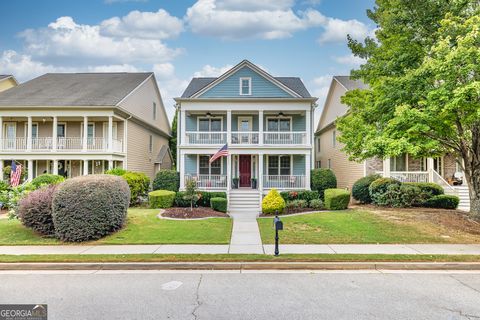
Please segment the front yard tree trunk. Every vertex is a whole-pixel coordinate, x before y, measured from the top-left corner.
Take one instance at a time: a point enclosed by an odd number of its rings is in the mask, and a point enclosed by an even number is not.
[[[480,220],[480,157],[477,157],[473,156],[474,157],[464,158],[465,164],[465,177],[468,183],[469,190],[470,204],[470,213],[471,217],[477,220]]]

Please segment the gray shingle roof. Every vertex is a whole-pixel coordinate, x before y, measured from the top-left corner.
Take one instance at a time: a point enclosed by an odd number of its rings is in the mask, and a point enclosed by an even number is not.
[[[334,78],[344,86],[347,90],[362,89],[367,89],[368,87],[368,85],[364,83],[360,80],[354,80],[349,76],[334,76]]]
[[[301,79],[297,77],[273,77],[277,80],[289,88],[297,93],[304,98],[309,98],[312,97],[304,85]],[[190,97],[217,79],[218,78],[212,77],[204,77],[200,78],[193,78],[185,90],[181,97],[182,98],[188,98]]]
[[[148,73],[49,73],[26,82],[8,90],[0,94],[0,106],[111,106],[115,105],[119,102],[152,74],[151,72]]]
[[[162,145],[162,146],[154,162],[155,163],[163,163],[163,160],[165,156],[166,156],[169,151],[169,147],[165,145]]]

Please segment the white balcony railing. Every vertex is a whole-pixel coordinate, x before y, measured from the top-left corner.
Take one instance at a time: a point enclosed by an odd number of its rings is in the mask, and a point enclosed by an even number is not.
[[[390,173],[390,177],[395,179],[401,182],[429,182],[429,175],[428,171],[413,171],[409,172],[405,171],[393,171],[391,172]]]
[[[187,181],[192,180],[196,181],[197,187],[197,188],[202,189],[226,189],[227,187],[227,176],[225,175],[185,175],[185,183],[186,185]]]
[[[83,151],[83,138],[79,137],[57,137],[56,150],[61,152],[72,151]],[[26,151],[28,144],[26,138],[14,138],[12,139],[1,139],[1,151]],[[53,137],[39,137],[37,138],[32,138],[31,149],[33,151],[52,151],[54,148]],[[87,151],[100,152],[108,152],[108,139],[100,138],[87,138]],[[112,148],[114,152],[123,152],[123,140],[113,139]]]
[[[306,140],[307,134],[306,132],[264,132],[264,144],[287,145],[301,145],[306,144],[307,138]]]
[[[259,143],[259,133],[257,132],[232,132],[231,137],[231,144],[234,145],[254,145]]]
[[[226,132],[186,132],[186,143],[189,144],[225,144],[226,142]]]
[[[266,189],[276,188],[279,189],[301,189],[306,187],[306,179],[304,175],[263,175],[263,187]]]

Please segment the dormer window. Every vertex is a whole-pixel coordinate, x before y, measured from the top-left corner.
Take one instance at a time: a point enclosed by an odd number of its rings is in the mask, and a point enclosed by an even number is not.
[[[240,78],[240,95],[251,95],[251,78]]]

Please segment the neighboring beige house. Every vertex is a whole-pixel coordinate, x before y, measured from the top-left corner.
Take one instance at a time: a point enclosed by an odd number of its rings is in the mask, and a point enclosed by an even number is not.
[[[168,149],[168,140],[170,136],[170,127],[159,90],[153,73],[58,73],[46,74],[0,93],[0,163],[0,170],[15,160],[27,168],[29,180],[43,173],[59,174],[68,177],[102,173],[109,168],[120,167],[130,170],[143,172],[152,178],[160,168],[170,168],[172,163],[171,155]]]
[[[336,128],[335,122],[337,118],[345,115],[348,111],[348,106],[341,103],[341,97],[349,90],[368,88],[365,84],[358,80],[353,80],[348,76],[334,76],[332,80],[322,113],[315,134],[315,168],[329,168],[333,170],[337,178],[338,187],[351,189],[355,181],[369,174],[377,173],[388,177],[392,177],[405,182],[434,182],[444,187],[446,193],[459,195],[461,199],[460,208],[465,209],[469,206],[467,185],[452,185],[462,179],[462,173],[453,156],[448,154],[435,158],[415,158],[407,154],[392,158],[380,159],[374,158],[366,160],[360,163],[348,160],[348,155],[342,151],[343,146],[338,140],[339,133]]]
[[[15,78],[11,75],[0,75],[0,92],[1,92],[16,86],[18,85],[18,83]]]

